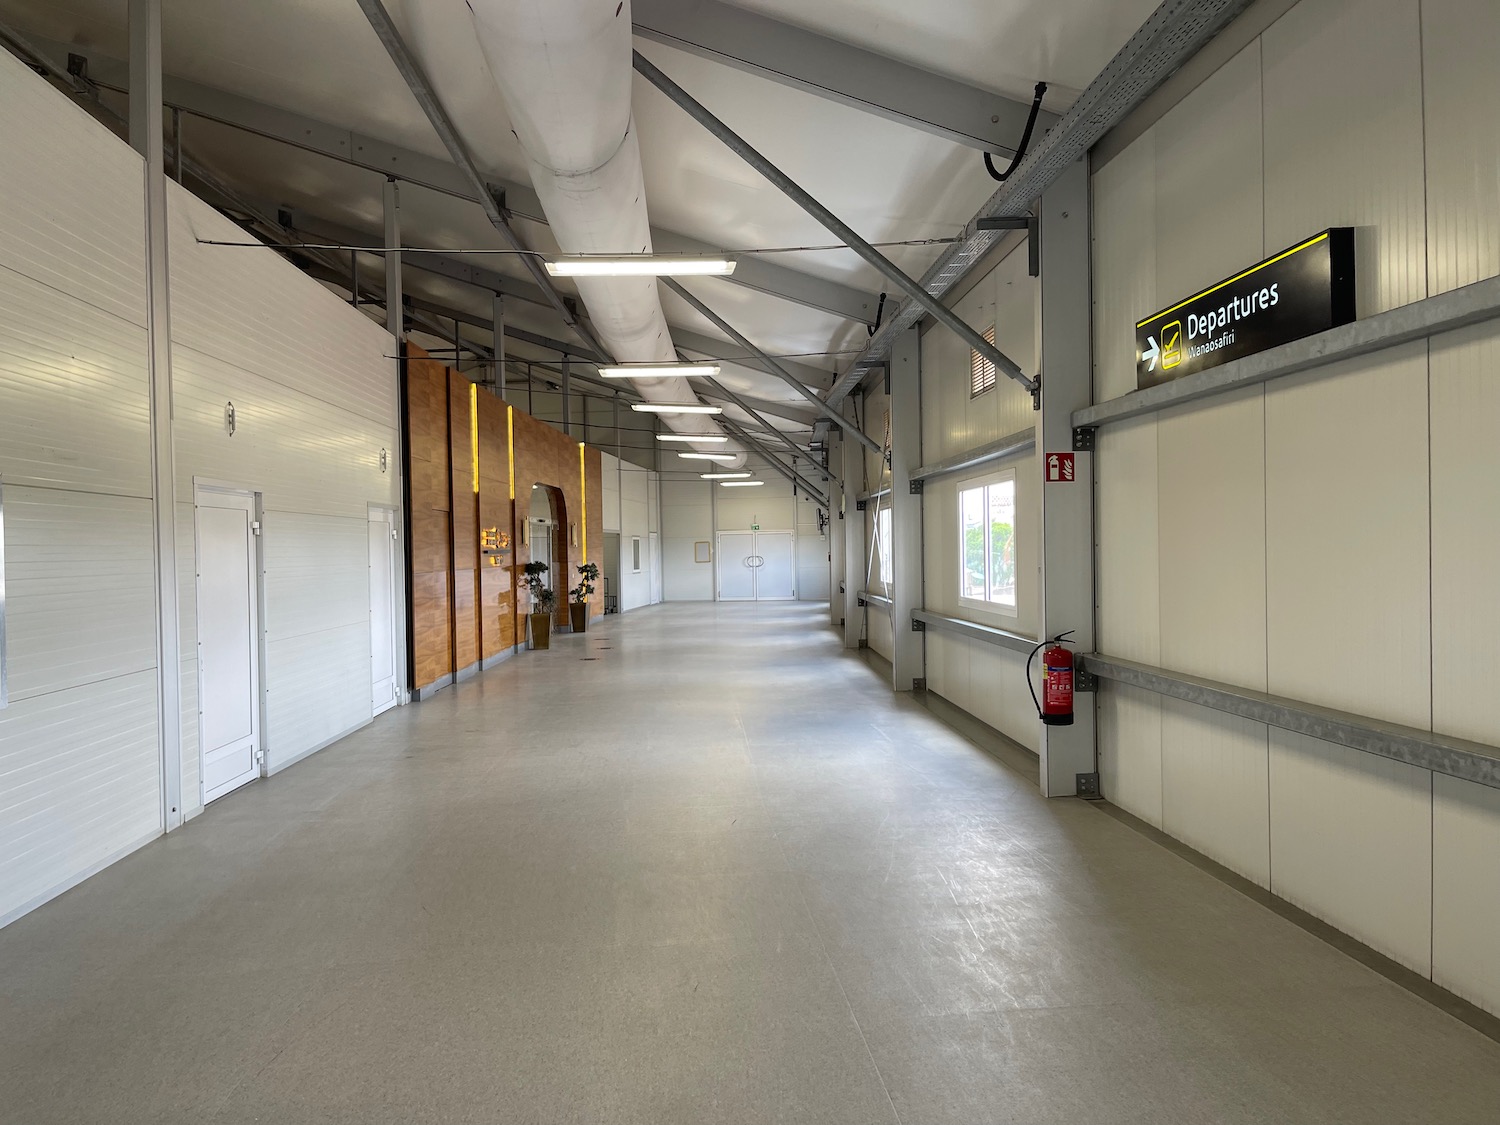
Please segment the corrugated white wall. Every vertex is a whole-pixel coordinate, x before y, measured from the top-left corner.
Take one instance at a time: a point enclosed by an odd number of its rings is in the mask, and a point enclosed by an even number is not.
[[[1099,647],[1113,655],[1499,745],[1500,715],[1491,704],[1500,610],[1489,571],[1500,542],[1492,514],[1500,508],[1500,460],[1487,436],[1500,426],[1500,329],[1490,324],[1101,430],[1097,459]],[[1133,323],[1142,315],[1329,225],[1358,227],[1359,315],[1367,315],[1500,272],[1500,147],[1492,123],[1500,113],[1500,83],[1487,48],[1500,34],[1500,9],[1487,0],[1303,0],[1094,175],[1096,398],[1106,400],[1134,389]],[[1108,686],[1098,699],[1105,795],[1171,834],[1474,1001],[1500,1011],[1500,878],[1488,858],[1500,842],[1500,793],[1139,691]]]
[[[0,925],[162,832],[161,775],[157,714],[154,567],[147,403],[143,164],[136,155],[7,53],[0,54],[0,311],[0,485],[4,496],[9,706],[0,710]]]
[[[0,924],[9,921],[163,831],[148,403],[143,164],[133,151],[7,54],[0,55],[0,325],[0,480],[6,508],[9,706],[0,711]],[[265,734],[269,765],[276,769],[371,719],[367,505],[396,505],[396,368],[385,332],[269,250],[201,246],[198,237],[243,241],[242,232],[178,187],[169,184],[178,555],[181,580],[184,813],[199,812],[192,480],[205,477],[261,493],[264,511]],[[239,430],[230,438],[223,419],[227,402],[235,403]],[[388,471],[379,470],[381,448],[391,453]]]
[[[650,548],[650,532],[657,529],[657,522],[653,519],[659,474],[622,461],[620,478],[621,498],[621,577],[620,612],[652,604],[652,582]],[[632,573],[632,537],[640,537],[642,566],[639,573]]]
[[[371,720],[367,518],[369,504],[395,506],[399,499],[396,459],[398,417],[396,371],[389,334],[268,249],[201,245],[199,239],[246,241],[242,231],[174,184],[170,195],[176,457],[179,527],[191,529],[194,478],[216,480],[260,493],[263,516],[262,551],[265,643],[265,743],[268,767],[274,772]],[[189,814],[201,797],[198,791],[196,621],[193,567],[180,568],[184,675],[184,803]],[[227,402],[235,405],[237,429],[230,437],[223,422]],[[189,560],[193,549],[190,533],[178,549]],[[380,450],[388,450],[388,469],[380,471]]]
[[[1039,455],[1033,452],[986,465],[975,471],[930,482],[923,492],[924,606],[931,611],[1029,635],[1036,634],[1040,600],[1041,471]],[[1031,428],[1036,422],[1029,393],[1002,375],[993,389],[972,397],[970,348],[948,329],[933,326],[922,339],[923,464],[940,460]],[[931,629],[925,635],[927,687],[1032,750],[1039,747],[1038,723],[1025,679],[1025,658],[1006,649]],[[1017,487],[1017,617],[977,611],[960,603],[958,493],[971,482],[1007,469],[1015,470]],[[1024,243],[1011,251],[953,306],[958,314],[981,331],[994,323],[997,346],[1025,369],[1035,371],[1039,361],[1040,282],[1028,276],[1028,254]],[[882,644],[890,627],[882,625]]]

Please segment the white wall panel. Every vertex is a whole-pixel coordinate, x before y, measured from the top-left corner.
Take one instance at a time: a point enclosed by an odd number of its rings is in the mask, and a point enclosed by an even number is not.
[[[1157,418],[1150,416],[1101,429],[1095,456],[1098,552],[1096,582],[1098,601],[1098,644],[1101,652],[1154,665],[1160,663],[1159,561],[1158,556],[1158,481]]]
[[[890,613],[887,609],[871,605],[865,608],[866,618],[868,647],[889,661],[893,659],[893,629]]]
[[[73,296],[4,268],[0,268],[0,437],[0,478],[11,484],[29,484],[146,497],[150,495],[146,352],[146,330]]]
[[[718,552],[714,531],[714,482],[697,480],[664,480],[661,485],[661,508],[663,559],[663,596],[665,601],[711,601],[715,598],[714,574],[717,563],[705,564],[695,562],[694,545],[698,542],[709,542],[711,552]],[[630,545],[628,537],[622,535],[622,568],[628,571]]]
[[[156,674],[155,559],[151,513],[146,391],[143,167],[137,155],[8,54],[0,55],[0,319],[0,477],[5,485],[10,706],[0,711],[0,925],[22,914],[163,831]]]
[[[611,454],[601,453],[602,508],[603,530],[607,532],[619,532],[621,528],[621,482],[620,461]]]
[[[1157,431],[1159,482],[1160,662],[1166,667],[1260,690],[1266,685],[1265,445],[1263,388],[1256,386],[1160,414]]]
[[[397,418],[397,390],[394,377],[382,377],[394,368],[392,341],[383,329],[270,250],[200,244],[198,239],[246,242],[244,231],[183,189],[170,190],[170,251],[173,275],[172,326],[174,348],[188,348],[216,357],[308,397],[315,398],[346,415],[360,416],[385,426]]]
[[[1426,152],[1429,283],[1434,294],[1500,274],[1500,132],[1494,125],[1500,118],[1500,69],[1495,62],[1495,45],[1500,42],[1500,5],[1491,0],[1421,0]]]
[[[1251,43],[1162,118],[1154,128],[1155,184],[1156,279],[1162,307],[1234,274],[1264,256],[1264,206],[1262,186],[1260,43]]]
[[[156,676],[153,668],[35,697],[0,710],[0,901],[0,925],[10,921],[162,831]]]
[[[0,268],[8,268],[138,327],[146,324],[144,167],[140,157],[8,52],[0,54],[0,153],[0,201]]]
[[[1500,915],[1500,865],[1494,861],[1500,854],[1500,790],[1440,775],[1433,778],[1433,980],[1490,1011],[1500,1013]]]
[[[1135,323],[1159,308],[1156,264],[1159,251],[1156,223],[1156,143],[1154,129],[1147,131],[1092,177],[1093,211],[1094,388],[1096,401],[1104,401],[1136,390]]]
[[[1273,253],[1330,226],[1356,227],[1357,315],[1365,317],[1427,296],[1427,257],[1424,194],[1421,30],[1414,0],[1303,0],[1262,35],[1265,98],[1264,117],[1266,244]]]
[[[1106,799],[1158,828],[1162,828],[1162,728],[1161,697],[1147,691],[1116,684],[1105,684],[1098,694],[1097,716],[1101,788]]]
[[[623,464],[620,479],[621,562],[620,603],[621,612],[651,604],[651,585],[649,535],[652,528],[652,514],[655,509],[656,474],[627,462]],[[631,541],[638,536],[642,541],[642,568],[639,574],[632,572]]]
[[[1431,974],[1432,866],[1432,774],[1415,767],[1273,728],[1270,732],[1271,887],[1274,892],[1425,976]]]
[[[146,499],[5,486],[7,635],[10,698],[15,702],[151,669],[156,666],[154,541],[150,502]]]
[[[274,772],[371,720],[370,629],[367,616],[360,624],[305,634],[266,639],[266,745],[268,769]]]
[[[829,599],[830,544],[826,531],[820,531],[818,523],[819,508],[813,503],[798,501],[796,508],[796,549],[797,565],[796,586],[798,599],[802,601],[821,602]]]
[[[1431,395],[1432,667],[1432,717],[1435,730],[1500,746],[1500,708],[1495,707],[1495,684],[1500,671],[1500,597],[1495,590],[1496,562],[1500,553],[1500,445],[1493,439],[1500,422],[1500,326],[1491,323],[1432,339],[1430,361]]]
[[[965,710],[1035,752],[1040,751],[1040,726],[1026,681],[1026,656],[980,642],[959,638],[957,642],[968,649],[969,702]]]
[[[1427,384],[1426,342],[1418,342],[1370,358],[1333,365],[1316,376],[1272,384],[1266,390],[1268,688],[1269,692],[1423,728],[1430,724]]]
[[[1161,778],[1162,830],[1265,888],[1270,886],[1269,769],[1268,731],[1265,725],[1165,697],[1161,702]]]

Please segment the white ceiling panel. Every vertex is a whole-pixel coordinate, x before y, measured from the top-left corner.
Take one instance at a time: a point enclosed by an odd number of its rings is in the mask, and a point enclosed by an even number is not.
[[[1055,112],[1064,111],[1157,6],[1158,0],[922,0],[734,0],[734,5],[981,87],[1029,102],[1037,80],[1053,85],[1044,104]]]

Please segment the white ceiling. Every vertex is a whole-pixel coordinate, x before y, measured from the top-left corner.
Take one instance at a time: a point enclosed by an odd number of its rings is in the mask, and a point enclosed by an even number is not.
[[[637,39],[636,48],[870,241],[953,237],[995,188],[972,149],[673,48]],[[437,157],[447,155],[353,0],[163,0],[163,48],[166,73],[301,113]],[[1025,101],[1038,78],[1053,83],[1048,108],[1063,109],[1155,7],[1154,0],[758,0],[736,0],[739,6]],[[837,240],[638,76],[633,93],[652,224],[728,250],[825,244]],[[248,194],[371,233],[381,230],[381,176],[327,158],[196,118],[186,132],[189,153]],[[777,354],[828,353],[800,361],[831,372],[866,338],[865,326],[717,279],[691,280],[688,287],[758,345]],[[481,164],[497,177],[527,182],[525,161],[471,39],[440,48],[452,64],[433,79]],[[0,19],[24,32],[119,58],[126,56],[127,0],[0,0]],[[404,242],[451,250],[504,246],[476,205],[408,184],[402,188]],[[872,292],[891,287],[851,251],[774,254],[772,262]],[[416,273],[411,284],[422,296],[482,315],[489,295],[454,282]],[[738,390],[771,401],[798,401],[798,395],[767,375],[733,367],[724,380]],[[552,310],[510,302],[512,321],[557,338],[571,338]],[[662,290],[668,323],[712,337],[724,335],[673,294]],[[913,245],[885,251],[906,272],[920,276],[942,247]],[[426,21],[408,19],[414,5],[464,0],[386,0],[409,37],[423,34]],[[485,255],[475,262],[518,279],[526,275],[514,257]],[[536,249],[554,249],[547,227],[520,221],[521,232]]]

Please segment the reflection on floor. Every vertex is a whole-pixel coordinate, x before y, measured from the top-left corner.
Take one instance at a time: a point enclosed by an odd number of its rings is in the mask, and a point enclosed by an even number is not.
[[[0,1122],[799,1122],[1487,1122],[1500,1115],[1500,1047],[1113,819],[1078,801],[1050,801],[842,653],[820,606],[675,605],[634,612],[516,659],[427,703],[388,713],[361,734],[215,804],[200,818],[0,933]]]

